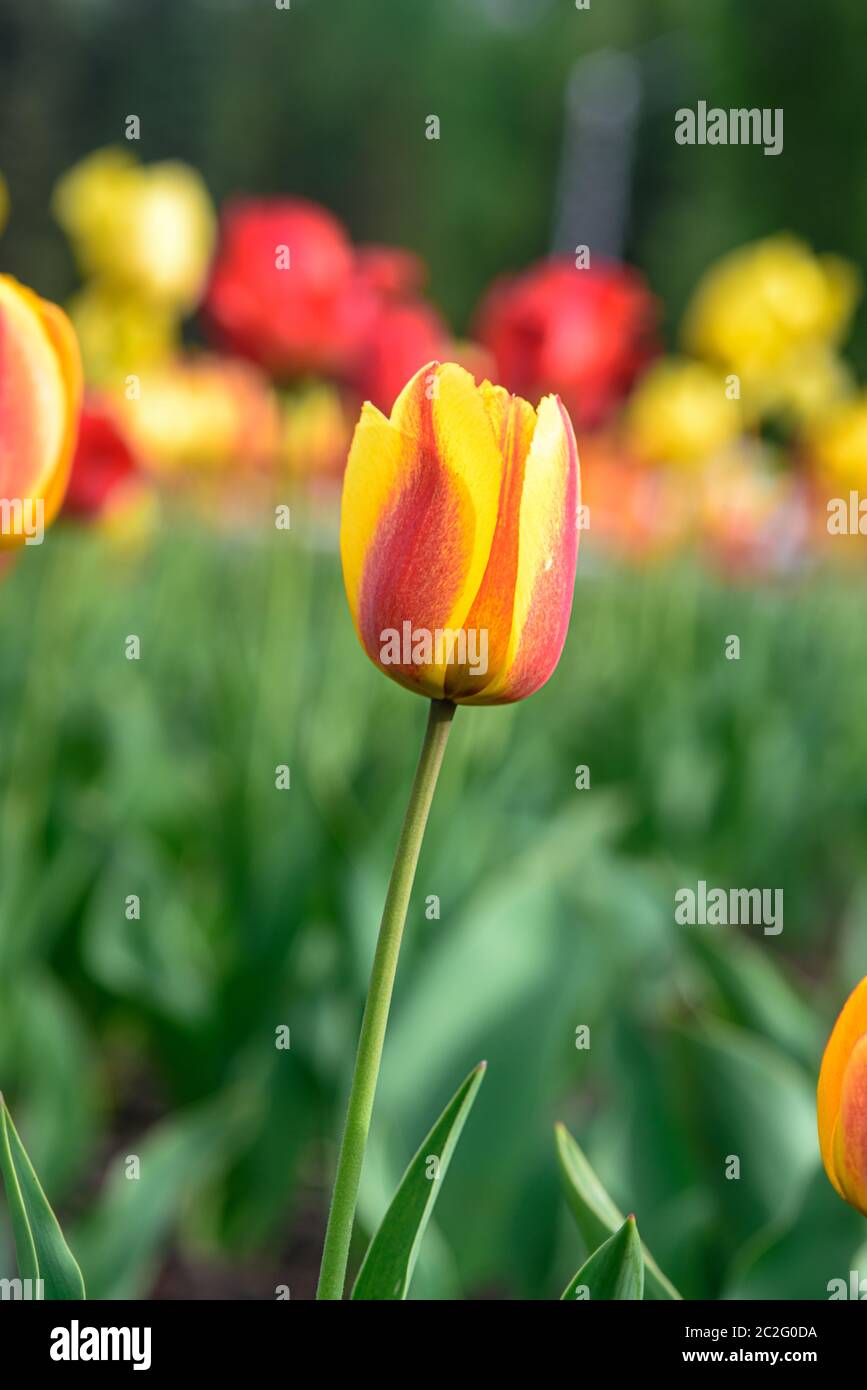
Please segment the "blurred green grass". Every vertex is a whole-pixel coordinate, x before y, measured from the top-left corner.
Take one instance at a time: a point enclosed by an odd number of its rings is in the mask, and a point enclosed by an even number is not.
[[[861,578],[819,573],[762,586],[724,583],[687,564],[657,570],[580,572],[565,657],[548,688],[516,708],[459,711],[411,906],[360,1208],[367,1230],[375,1224],[409,1156],[462,1075],[483,1056],[490,1068],[421,1255],[414,1296],[556,1297],[583,1253],[559,1190],[551,1124],[564,1118],[623,1210],[633,1211],[661,1266],[687,1297],[825,1297],[828,1279],[846,1277],[864,1228],[819,1174],[812,1094],[824,1039],[848,989],[866,972],[867,650]],[[423,726],[424,705],[374,671],[353,636],[335,555],[276,536],[265,546],[175,523],[134,563],[91,534],[63,528],[23,557],[0,591],[0,1078],[36,1164],[69,1229],[93,1296],[130,1297],[151,1291],[170,1247],[174,1258],[248,1272],[256,1297],[274,1297],[273,1270],[286,1269],[293,1297],[308,1297],[384,885]],[[777,938],[749,929],[674,926],[673,892],[702,878],[715,885],[784,889],[785,929]],[[726,635],[741,637],[741,661],[724,659]],[[140,1181],[125,1178],[126,1155],[142,1157]],[[291,766],[291,790],[275,789],[277,765]],[[591,789],[575,790],[576,765],[590,766]],[[127,895],[140,895],[141,921],[125,918]],[[127,635],[141,637],[141,660],[125,659]],[[740,1180],[724,1177],[729,1154],[741,1157]],[[575,1048],[578,1025],[590,1025],[590,1050]],[[426,918],[427,895],[440,896],[440,920]],[[291,1028],[291,1049],[274,1047],[279,1025]]]

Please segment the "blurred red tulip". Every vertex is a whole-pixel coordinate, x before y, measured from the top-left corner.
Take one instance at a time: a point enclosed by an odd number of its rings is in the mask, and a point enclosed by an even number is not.
[[[366,246],[359,249],[357,261],[358,275],[376,293],[379,302],[367,332],[351,383],[362,399],[369,400],[385,413],[389,413],[404,384],[426,363],[448,357],[454,361],[457,355],[448,327],[438,312],[419,295],[426,277],[426,267],[420,257],[401,248]]]
[[[376,303],[376,292],[357,272],[355,252],[343,227],[327,210],[303,199],[240,200],[229,205],[223,213],[219,246],[203,306],[204,318],[217,345],[254,361],[276,375],[289,376],[306,372],[342,375],[355,360]]]
[[[94,396],[86,400],[81,414],[77,447],[73,459],[71,475],[64,505],[64,514],[87,519],[101,515],[112,496],[135,480],[138,474],[135,458],[115,419],[111,407]]]
[[[444,322],[431,306],[420,300],[391,302],[384,300],[377,311],[366,347],[353,378],[353,384],[361,397],[370,401],[385,413],[389,413],[398,395],[407,381],[426,363],[444,357],[449,351],[450,337]]]
[[[422,260],[404,249],[373,245],[354,249],[343,227],[327,210],[297,198],[236,202],[224,214],[219,248],[203,308],[206,323],[218,345],[255,362],[280,378],[316,373],[341,380],[387,411],[405,382],[421,365],[443,354],[450,337],[438,313],[418,295],[426,273]]]
[[[402,298],[419,293],[426,279],[426,268],[422,259],[413,252],[400,248],[377,245],[365,245],[358,248],[356,256],[356,269],[367,285],[382,295]]]
[[[537,264],[518,276],[503,277],[492,286],[479,309],[475,336],[495,355],[498,377],[509,390],[532,400],[547,392],[558,392],[579,429],[593,428],[604,422],[625,394],[638,372],[656,352],[657,304],[637,271],[611,262],[578,270],[570,258],[558,258]]]

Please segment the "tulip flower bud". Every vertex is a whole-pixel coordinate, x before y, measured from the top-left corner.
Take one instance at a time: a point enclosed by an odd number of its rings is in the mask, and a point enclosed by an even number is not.
[[[402,390],[388,419],[367,402],[355,430],[344,482],[341,524],[341,551],[347,596],[360,642],[374,663],[401,685],[425,696],[467,704],[501,704],[527,697],[547,681],[559,661],[569,622],[578,549],[579,467],[571,421],[557,396],[546,396],[535,411],[526,401],[487,381],[477,387],[470,373],[455,364],[432,363],[422,368]]]
[[[81,363],[75,334],[64,312],[7,276],[0,275],[0,551],[38,542],[60,508],[64,496],[77,435],[82,389]]]
[[[867,1216],[867,976],[849,997],[836,1022],[823,1056],[817,1092],[819,1140],[824,1167],[833,1186],[844,1199]]]

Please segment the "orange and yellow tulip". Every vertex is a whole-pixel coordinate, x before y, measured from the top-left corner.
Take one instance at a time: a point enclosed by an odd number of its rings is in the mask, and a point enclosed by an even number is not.
[[[0,550],[13,549],[38,539],[57,513],[64,499],[77,434],[82,390],[82,370],[76,338],[66,314],[8,276],[0,275]]]
[[[822,1059],[817,1096],[819,1141],[824,1166],[830,1182],[844,1199],[867,1216],[867,976],[849,997],[836,1022]]]
[[[430,698],[481,705],[509,703],[530,695],[547,681],[559,661],[569,622],[578,549],[579,469],[576,445],[568,414],[556,396],[546,396],[537,408],[485,380],[478,388],[469,372],[455,364],[431,363],[421,369],[400,392],[389,418],[366,402],[355,430],[344,482],[341,523],[341,551],[347,596],[359,640],[372,661],[400,685]]]

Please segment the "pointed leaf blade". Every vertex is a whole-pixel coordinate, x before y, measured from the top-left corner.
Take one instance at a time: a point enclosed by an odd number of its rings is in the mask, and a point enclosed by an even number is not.
[[[623,1215],[612,1200],[581,1149],[563,1124],[555,1126],[557,1152],[567,1198],[582,1236],[590,1249],[594,1249],[609,1238],[624,1223]],[[663,1273],[647,1248],[643,1245],[646,1297],[653,1300],[681,1300],[681,1295]]]
[[[482,1061],[466,1078],[410,1162],[392,1201],[367,1251],[351,1295],[353,1300],[405,1300],[423,1237],[462,1129],[484,1077],[486,1064]],[[436,1159],[436,1176],[429,1176],[431,1159]]]
[[[644,1293],[644,1263],[641,1244],[634,1216],[629,1216],[614,1234],[607,1239],[584,1263],[561,1296],[561,1301],[592,1300],[641,1301]]]
[[[22,1192],[12,1155],[7,1118],[8,1112],[3,1097],[0,1093],[0,1170],[6,1195],[17,1259],[18,1271],[21,1278],[35,1283],[39,1277],[39,1264]]]
[[[20,1278],[43,1281],[43,1297],[47,1300],[81,1300],[86,1297],[83,1277],[21,1141],[4,1100],[0,1094],[0,1168],[9,1206]]]

